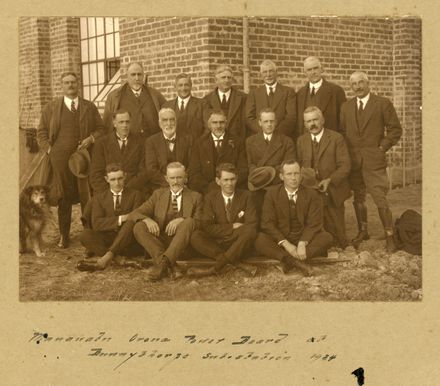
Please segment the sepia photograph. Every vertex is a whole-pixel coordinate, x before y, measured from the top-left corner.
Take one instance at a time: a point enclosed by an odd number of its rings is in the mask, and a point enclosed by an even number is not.
[[[307,16],[177,17],[21,16],[18,21],[19,113],[19,302],[60,301],[273,301],[282,302],[305,301],[336,302],[357,301],[422,302],[422,19],[417,16]]]

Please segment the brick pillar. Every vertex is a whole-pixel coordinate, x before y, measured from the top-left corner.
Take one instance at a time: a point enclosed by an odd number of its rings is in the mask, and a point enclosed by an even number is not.
[[[421,108],[422,103],[421,54],[421,18],[407,17],[393,20],[393,61],[394,83],[394,103],[403,128],[403,136],[394,151],[394,162],[396,169],[393,173],[394,182],[398,184],[404,183],[409,184],[421,179],[422,143]]]

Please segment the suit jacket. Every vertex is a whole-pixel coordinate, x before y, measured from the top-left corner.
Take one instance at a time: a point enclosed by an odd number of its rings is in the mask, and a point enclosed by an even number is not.
[[[145,168],[152,184],[160,186],[169,186],[164,177],[166,173],[167,161],[167,149],[168,145],[161,130],[161,132],[157,133],[146,139],[145,144]],[[177,134],[175,144],[176,160],[181,163],[188,169],[192,142],[192,137],[179,134]]]
[[[350,197],[351,193],[349,183],[347,178],[349,174],[351,166],[351,161],[345,141],[342,135],[332,130],[324,129],[320,142],[317,160],[315,160],[315,170],[317,170],[320,180],[328,178],[331,178],[331,182],[328,188],[328,191],[334,203],[338,206],[342,205],[346,199]],[[305,167],[312,167],[313,161],[312,139],[310,133],[305,133],[297,140],[297,153],[300,164]]]
[[[91,217],[92,229],[96,231],[105,231],[118,230],[118,216],[121,215],[128,214],[141,205],[143,201],[142,195],[138,191],[127,188],[124,188],[122,192],[121,203],[121,212],[117,215],[115,214],[114,207],[113,194],[108,187],[107,190],[99,193],[92,198]]]
[[[191,96],[187,104],[186,109],[187,118],[183,125],[177,124],[177,133],[182,136],[185,135],[190,135],[194,139],[199,138],[205,131],[203,112],[203,103],[202,99]],[[176,113],[176,117],[179,118],[180,110],[178,104],[178,98],[176,97],[175,99],[165,102],[162,107],[165,108],[169,108],[173,109]]]
[[[266,86],[263,85],[251,91],[246,101],[246,122],[248,127],[252,133],[257,133],[261,131],[258,121],[259,112],[264,108],[269,107],[274,109],[277,121],[277,131],[289,137],[293,137],[295,131],[296,121],[296,95],[293,88],[277,83],[277,84],[274,94],[273,105],[269,106],[267,91]]]
[[[121,163],[126,173],[125,187],[141,191],[145,188],[144,171],[144,146],[140,133],[130,133],[128,139],[124,153],[122,154],[120,148],[115,132],[113,132],[101,138],[95,144],[92,156],[90,175],[90,183],[95,193],[108,190],[108,185],[104,178],[106,174],[106,166],[110,163]]]
[[[356,97],[344,103],[341,108],[341,128],[346,137],[348,148],[352,161],[352,169],[358,169],[361,167],[372,170],[386,168],[386,152],[397,143],[402,134],[402,129],[394,107],[388,99],[371,93],[369,100],[364,109],[363,124],[359,127],[356,119],[357,103]],[[379,149],[380,145],[384,150]]]
[[[239,138],[227,132],[225,133],[221,148],[218,154],[212,137],[211,132],[205,134],[194,143],[191,155],[189,169],[189,186],[193,189],[199,192],[206,192],[209,188],[209,184],[215,184],[215,170],[218,165],[222,163],[232,163],[238,170],[238,185],[245,185],[247,177],[247,163],[243,141]]]
[[[245,112],[246,94],[232,87],[229,103],[229,109],[227,119],[227,132],[243,139],[246,137],[246,127]],[[204,104],[204,116],[205,126],[208,130],[207,120],[208,121],[210,113],[214,110],[221,110],[220,100],[218,96],[217,87],[214,91],[208,94],[203,98]]]
[[[277,243],[286,238],[290,231],[289,201],[288,196],[283,184],[279,184],[268,189],[265,195],[264,199],[260,225],[261,231],[269,235]],[[302,232],[300,240],[310,242],[316,234],[322,230],[323,226],[323,205],[322,200],[319,194],[316,190],[307,188],[300,186],[298,190],[296,205],[298,220],[302,226]]]
[[[275,168],[279,167],[283,161],[291,159],[296,159],[296,153],[294,144],[292,139],[275,131],[273,134],[269,145],[266,144],[263,133],[262,132],[253,135],[246,139],[246,151],[249,169],[250,173],[254,168],[264,166],[271,166]]]
[[[153,193],[143,204],[132,212],[129,216],[129,220],[137,221],[142,220],[148,217],[157,222],[162,232],[165,228],[166,217],[170,203],[170,197],[171,195],[169,186],[155,190]],[[192,191],[185,187],[182,193],[182,208],[183,218],[192,218],[196,221],[196,226],[201,223],[203,206],[201,193]]]
[[[252,194],[248,191],[237,189],[235,192],[231,205],[231,223],[227,219],[225,205],[221,190],[212,191],[205,196],[203,210],[203,231],[214,238],[223,238],[231,235],[233,231],[233,223],[243,223],[257,227],[257,216]]]
[[[326,128],[340,132],[340,112],[341,106],[346,100],[345,92],[341,87],[324,79],[323,80],[322,84],[315,96],[317,106],[322,112],[324,116]],[[297,97],[297,108],[298,114],[297,119],[298,135],[302,135],[305,131],[303,114],[306,107],[306,103],[307,95],[310,94],[309,84],[308,82],[305,86],[298,90]]]
[[[106,99],[103,117],[104,124],[106,128],[107,133],[111,133],[113,129],[113,119],[112,115],[120,108],[121,97],[129,87],[127,82],[125,84],[109,93]],[[143,86],[143,91],[148,92],[152,99],[157,113],[166,101],[162,94],[157,90],[151,87],[147,86]],[[151,135],[153,133],[148,133],[147,136]],[[134,129],[139,130],[137,127]],[[131,113],[132,117],[134,115]]]
[[[43,109],[37,132],[37,136],[38,144],[42,150],[46,152],[56,141],[60,128],[60,123],[61,113],[64,101],[64,97],[58,97],[47,104]],[[80,97],[79,98],[78,109],[80,114],[79,121],[80,131],[79,140],[81,141],[91,135],[96,139],[97,139],[104,134],[104,127],[103,122],[95,105],[91,102]]]

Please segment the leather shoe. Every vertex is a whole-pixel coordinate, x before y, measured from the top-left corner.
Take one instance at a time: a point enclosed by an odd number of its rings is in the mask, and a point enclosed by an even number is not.
[[[86,260],[82,260],[77,263],[77,269],[80,271],[85,271],[92,272],[100,270],[104,270],[106,268],[96,264],[96,262]]]
[[[176,280],[182,278],[184,275],[184,273],[180,267],[176,264],[171,268],[171,278],[172,280]]]
[[[170,275],[171,268],[170,265],[169,260],[164,256],[163,255],[161,262],[158,264],[150,268],[147,274],[148,279],[151,281],[158,281]]]
[[[354,248],[358,249],[362,241],[367,240],[370,238],[370,237],[367,230],[360,230],[356,237],[354,239],[353,238],[351,242]]]

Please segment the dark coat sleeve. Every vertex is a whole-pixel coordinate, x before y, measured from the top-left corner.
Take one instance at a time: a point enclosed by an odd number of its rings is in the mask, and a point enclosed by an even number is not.
[[[92,202],[92,229],[98,231],[103,231],[118,230],[118,216],[112,215],[114,216],[108,216],[104,207],[103,206],[101,201],[95,198]]]
[[[92,158],[89,181],[95,193],[104,191],[108,189],[108,185],[105,179],[105,169],[106,165],[105,148],[104,138],[98,141],[94,144]]]
[[[285,104],[285,114],[282,120],[278,123],[277,128],[278,132],[282,133],[287,136],[291,138],[296,135],[297,104],[296,99],[296,95],[295,90],[289,87],[286,87],[287,91],[286,99]]]
[[[189,184],[190,188],[199,192],[204,192],[207,188],[210,182],[204,177],[202,167],[202,150],[199,143],[196,143],[192,150],[189,165]]]
[[[94,103],[90,102],[89,101],[90,105],[92,118],[92,126],[90,129],[90,133],[94,138],[95,140],[101,137],[105,134],[105,129],[103,121],[99,113],[97,108]]]
[[[161,186],[168,186],[164,176],[167,170],[161,170],[161,166],[158,159],[157,152],[157,144],[154,140],[154,136],[148,137],[145,142],[145,148],[144,152],[145,156],[145,170],[150,180],[150,183]]]
[[[47,103],[44,108],[42,112],[37,130],[37,141],[40,148],[42,151],[47,152],[50,146],[49,131],[50,133],[50,124],[52,112],[52,103]]]
[[[260,130],[257,116],[258,112],[256,110],[256,90],[252,89],[254,90],[251,90],[246,100],[245,108],[246,124],[248,128],[249,128],[251,132],[256,133]]]
[[[307,193],[308,199],[306,203],[307,206],[305,215],[304,228],[303,232],[300,238],[300,241],[305,241],[310,242],[315,235],[322,230],[323,224],[323,203],[321,198],[318,192],[311,189],[309,189]]]
[[[135,209],[129,214],[128,219],[135,222],[147,218],[147,217],[152,218],[154,217],[154,209],[160,194],[160,189],[154,191],[152,195],[142,204]]]
[[[336,150],[335,149],[336,164],[336,168],[330,176],[331,180],[331,184],[338,186],[342,181],[348,177],[351,167],[351,161],[347,146],[344,137],[341,135],[335,135],[334,138]]]
[[[388,99],[384,98],[383,97],[381,105],[381,110],[386,130],[385,135],[380,144],[384,151],[388,150],[398,142],[402,134],[402,130],[397,114],[393,105]]]
[[[210,194],[204,199],[203,211],[202,230],[212,237],[215,238],[219,238],[226,237],[232,234],[233,230],[233,223],[218,223],[218,214],[216,214],[215,205],[215,195]]]

